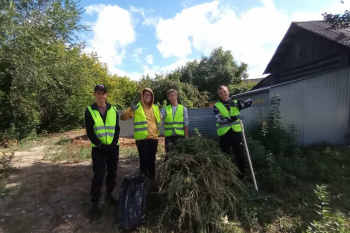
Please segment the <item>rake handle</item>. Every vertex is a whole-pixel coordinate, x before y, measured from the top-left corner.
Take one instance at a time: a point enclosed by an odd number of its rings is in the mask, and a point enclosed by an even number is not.
[[[239,119],[241,128],[242,130],[243,139],[246,151],[246,153],[247,155],[250,168],[256,192],[258,197],[260,197],[258,188],[256,180],[254,171],[253,166],[251,160],[249,151],[245,135],[244,127],[243,124],[242,119]]]

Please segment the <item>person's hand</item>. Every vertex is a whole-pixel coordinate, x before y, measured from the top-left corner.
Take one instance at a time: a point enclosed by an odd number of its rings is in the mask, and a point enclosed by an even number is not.
[[[111,143],[113,144],[109,145],[109,150],[112,151],[117,151],[118,149],[118,145],[115,143]]]
[[[231,98],[229,101],[230,106],[233,107],[237,107],[237,105]]]
[[[109,150],[109,145],[108,145],[101,143],[98,145],[98,148],[103,152],[108,152]]]
[[[253,100],[249,98],[244,101],[244,106],[246,107],[250,107],[252,105],[253,101]]]
[[[137,110],[139,106],[137,105],[139,101],[137,100],[135,100],[131,102],[131,106],[130,107],[133,111]]]

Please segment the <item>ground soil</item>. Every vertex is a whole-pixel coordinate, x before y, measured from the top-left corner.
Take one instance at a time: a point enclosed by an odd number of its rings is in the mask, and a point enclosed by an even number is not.
[[[44,141],[38,142],[33,142],[30,149],[23,151],[16,151],[13,161],[13,165],[14,169],[6,180],[9,195],[0,199],[0,232],[96,232],[119,232],[115,227],[115,223],[116,209],[103,202],[103,198],[100,199],[101,209],[103,214],[100,222],[89,223],[88,211],[91,205],[89,191],[93,174],[91,160],[79,163],[64,162],[54,163],[44,160],[45,148],[49,145],[63,137],[69,137],[76,145],[85,145],[89,144],[84,131],[80,130],[53,135]],[[118,197],[119,187],[123,178],[138,170],[139,165],[137,158],[131,159],[126,155],[120,155],[117,176],[117,184],[113,194]],[[120,143],[120,147],[136,147],[133,139],[121,138]],[[164,146],[164,138],[160,138],[160,144]]]

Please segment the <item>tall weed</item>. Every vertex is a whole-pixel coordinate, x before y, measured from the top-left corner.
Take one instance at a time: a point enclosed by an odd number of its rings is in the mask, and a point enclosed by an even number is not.
[[[323,185],[319,186],[317,184],[315,191],[314,190],[317,200],[314,204],[314,209],[318,217],[318,219],[311,222],[306,232],[309,233],[341,233],[350,232],[350,225],[345,223],[348,221],[342,213],[336,212],[330,207],[330,196],[327,190],[327,186]]]

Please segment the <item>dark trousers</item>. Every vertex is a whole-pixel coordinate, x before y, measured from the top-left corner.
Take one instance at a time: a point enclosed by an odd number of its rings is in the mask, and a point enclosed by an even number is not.
[[[114,188],[116,183],[115,181],[117,172],[117,168],[119,157],[119,145],[118,148],[115,150],[104,153],[98,148],[94,147],[92,149],[92,154],[93,170],[94,174],[93,176],[90,194],[91,196],[91,201],[95,203],[97,202],[101,196],[101,190],[106,172],[107,170],[107,174],[105,182],[106,188],[106,194],[109,195],[111,194]]]
[[[242,133],[240,132],[234,132],[231,128],[227,133],[219,137],[220,144],[222,152],[225,153],[231,157],[233,163],[235,163],[239,170],[241,174],[239,176],[242,180],[245,174],[245,165],[246,161],[244,153],[244,147],[242,139]],[[233,149],[234,157],[231,153],[231,147]]]
[[[155,166],[156,156],[158,144],[158,139],[147,139],[143,140],[136,140],[136,144],[139,152],[140,166],[140,171],[144,173],[147,177],[151,179],[155,178]]]
[[[171,147],[172,146],[176,144],[176,141],[180,138],[184,138],[184,136],[168,136],[170,137],[165,137],[165,150],[167,154],[170,151]]]

